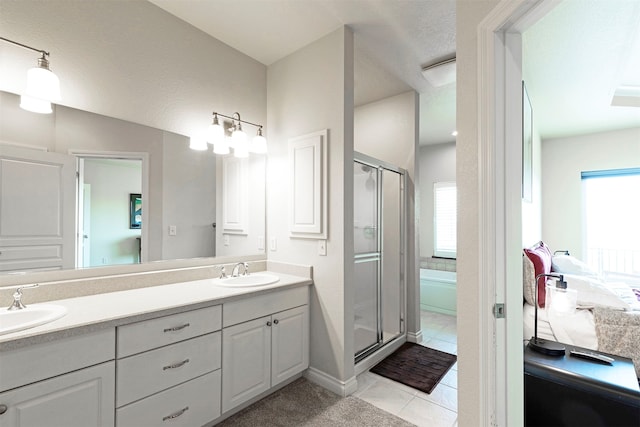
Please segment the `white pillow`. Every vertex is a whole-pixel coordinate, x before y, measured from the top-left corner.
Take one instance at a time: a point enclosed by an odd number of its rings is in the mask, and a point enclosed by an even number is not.
[[[560,273],[597,277],[598,273],[586,264],[574,257],[569,255],[554,255],[552,258],[552,271]]]
[[[621,291],[615,292],[604,282],[597,278],[580,275],[564,274],[564,279],[567,283],[567,288],[577,290],[577,304],[579,308],[589,308],[597,306],[602,306],[622,310],[629,310],[633,309],[631,305],[620,296]],[[633,293],[629,287],[629,292]],[[619,287],[620,283],[615,286]]]
[[[606,282],[605,285],[608,289],[616,295],[623,301],[628,304],[631,310],[640,310],[640,302],[630,286],[628,284],[621,282]]]

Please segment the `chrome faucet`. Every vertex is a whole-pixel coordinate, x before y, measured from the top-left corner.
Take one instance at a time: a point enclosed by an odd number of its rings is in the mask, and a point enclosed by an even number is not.
[[[228,277],[226,274],[224,265],[220,269],[220,274],[219,278],[222,279],[224,279]]]
[[[18,287],[13,295],[13,300],[12,304],[6,309],[10,311],[14,310],[18,310],[26,308],[26,307],[22,302],[21,300],[22,296],[22,290],[25,289],[30,288],[34,288],[39,286],[39,284],[31,284],[33,285],[29,285]]]
[[[231,277],[238,277],[240,274],[240,267],[244,268],[243,269],[243,274],[244,276],[249,275],[249,267],[248,263],[244,262],[238,262],[234,267],[232,271]]]

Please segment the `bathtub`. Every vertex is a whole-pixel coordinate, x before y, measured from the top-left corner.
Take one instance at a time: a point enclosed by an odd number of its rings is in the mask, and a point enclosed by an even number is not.
[[[452,315],[456,315],[456,272],[425,269],[420,269],[420,306],[421,310],[432,311]]]

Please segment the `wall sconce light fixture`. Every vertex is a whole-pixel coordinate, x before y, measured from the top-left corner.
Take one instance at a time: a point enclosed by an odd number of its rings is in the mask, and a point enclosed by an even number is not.
[[[235,156],[240,158],[248,156],[250,152],[259,154],[263,154],[267,152],[267,142],[262,132],[262,125],[249,122],[240,118],[240,114],[236,111],[231,117],[217,112],[213,112],[213,118],[212,123],[204,136],[199,136],[191,137],[190,144],[190,148],[197,150],[204,150],[208,149],[207,143],[212,144],[214,153],[222,155],[229,154],[232,147]],[[242,124],[246,124],[258,127],[256,135],[250,143],[247,136],[242,128]],[[232,120],[221,123],[218,116]]]
[[[0,39],[18,46],[40,53],[42,57],[38,58],[37,66],[28,70],[27,75],[27,85],[25,93],[21,95],[21,100],[20,107],[26,110],[38,113],[47,114],[52,113],[51,102],[60,102],[60,83],[58,77],[49,69],[48,52],[2,37]]]

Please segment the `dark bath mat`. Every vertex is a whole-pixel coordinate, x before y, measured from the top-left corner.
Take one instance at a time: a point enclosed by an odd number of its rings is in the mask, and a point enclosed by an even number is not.
[[[392,354],[373,367],[370,371],[419,390],[429,394],[434,389],[451,367],[457,361],[457,356],[423,346],[413,343],[407,342]]]

